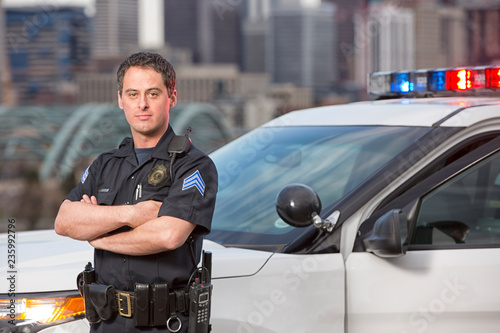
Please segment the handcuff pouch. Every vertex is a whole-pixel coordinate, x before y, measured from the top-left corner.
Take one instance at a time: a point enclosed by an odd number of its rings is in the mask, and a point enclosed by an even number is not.
[[[85,314],[86,318],[90,323],[95,324],[101,322],[101,318],[100,318],[92,301],[91,300],[90,293],[90,289],[89,291],[91,285],[95,285],[95,283],[91,283],[93,284],[83,284],[82,288],[80,292],[82,294],[84,300],[85,310]]]
[[[92,283],[89,287],[89,293],[90,299],[95,308],[95,310],[99,316],[103,320],[108,320],[113,318],[117,313],[118,307],[117,302],[115,296],[115,290],[113,286],[104,285],[100,284]]]

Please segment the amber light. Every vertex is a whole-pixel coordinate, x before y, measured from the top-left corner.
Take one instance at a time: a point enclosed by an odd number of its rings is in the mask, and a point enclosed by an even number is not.
[[[0,320],[17,320],[44,323],[49,323],[85,314],[83,299],[79,296],[68,296],[66,297],[29,298],[16,299],[14,304],[9,300],[0,300],[0,304],[5,310],[0,312]]]

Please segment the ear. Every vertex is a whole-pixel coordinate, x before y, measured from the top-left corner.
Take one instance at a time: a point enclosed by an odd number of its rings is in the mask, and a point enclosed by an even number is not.
[[[121,97],[121,93],[119,90],[117,94],[118,96],[118,102],[119,108],[123,110],[123,102]]]
[[[176,105],[177,101],[177,92],[174,88],[174,91],[170,94],[169,99],[170,97],[170,108],[172,108]]]

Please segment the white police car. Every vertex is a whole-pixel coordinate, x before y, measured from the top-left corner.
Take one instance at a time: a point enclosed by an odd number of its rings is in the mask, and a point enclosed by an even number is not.
[[[213,253],[213,297],[211,322],[216,333],[299,332],[497,332],[500,325],[500,125],[500,97],[476,97],[480,94],[494,94],[500,87],[500,68],[463,68],[457,69],[372,74],[370,84],[371,92],[391,99],[322,107],[289,113],[266,124],[211,154],[218,168],[220,187],[212,231],[203,246]],[[16,265],[10,269],[6,260],[0,265],[5,277],[0,280],[2,296],[0,309],[3,331],[83,332],[89,329],[82,317],[81,302],[75,288],[75,276],[92,257],[92,250],[87,244],[56,236],[51,230],[15,234]],[[0,252],[7,256],[10,241],[4,236]]]

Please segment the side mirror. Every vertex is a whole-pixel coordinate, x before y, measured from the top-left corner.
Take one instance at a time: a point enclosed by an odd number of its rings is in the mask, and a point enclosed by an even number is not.
[[[278,215],[288,224],[295,227],[306,227],[313,224],[317,227],[331,232],[340,213],[334,214],[336,221],[328,220],[322,220],[319,215],[321,211],[321,202],[319,197],[313,189],[308,186],[301,184],[292,184],[283,188],[279,193],[276,200],[276,207]]]
[[[394,209],[383,215],[376,221],[371,234],[367,238],[363,240],[367,251],[371,252],[380,257],[387,258],[403,256],[405,253],[402,242],[399,217],[401,212],[399,209]]]

